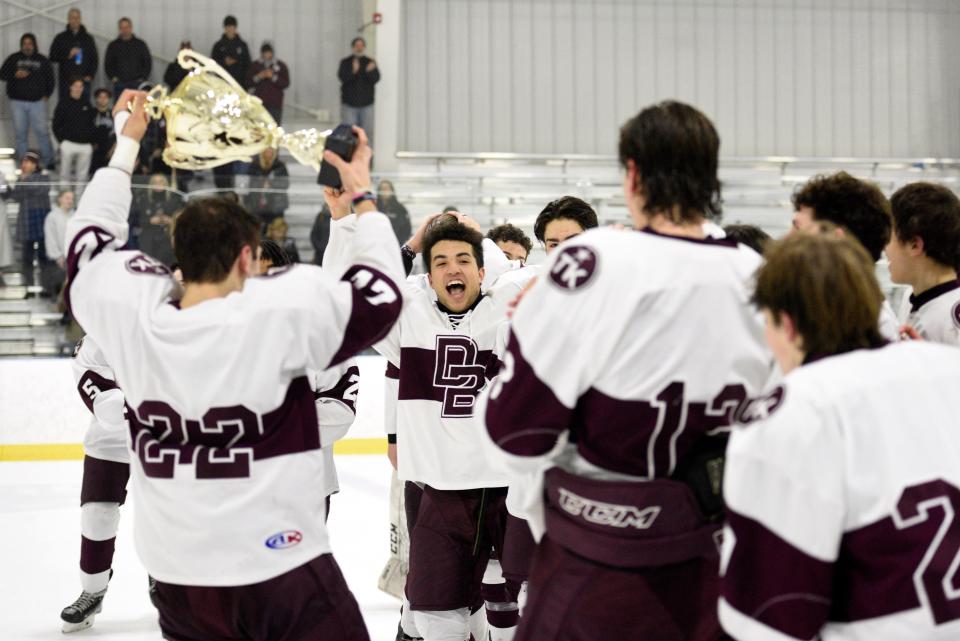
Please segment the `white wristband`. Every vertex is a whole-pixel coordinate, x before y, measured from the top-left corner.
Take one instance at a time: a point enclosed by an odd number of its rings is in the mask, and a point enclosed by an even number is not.
[[[119,169],[127,173],[132,175],[136,159],[139,153],[140,146],[139,142],[127,136],[117,135],[115,148],[109,164],[110,167]]]
[[[125,109],[118,112],[114,117],[114,130],[119,137],[127,121],[131,115],[130,111]]]

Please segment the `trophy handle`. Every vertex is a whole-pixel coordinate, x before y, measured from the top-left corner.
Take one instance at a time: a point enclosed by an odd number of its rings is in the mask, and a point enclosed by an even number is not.
[[[177,56],[178,64],[185,69],[190,70],[191,74],[208,72],[214,74],[240,92],[245,94],[245,91],[236,80],[217,63],[211,59],[190,49],[184,49],[179,52]]]
[[[153,88],[147,95],[145,107],[145,110],[149,118],[153,120],[159,120],[163,117],[163,113],[168,101],[168,90],[163,84],[156,84]]]

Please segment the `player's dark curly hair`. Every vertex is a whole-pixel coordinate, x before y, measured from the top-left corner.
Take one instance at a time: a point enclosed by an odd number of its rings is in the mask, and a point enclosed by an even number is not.
[[[279,267],[292,264],[293,262],[288,253],[284,250],[280,244],[273,240],[268,238],[260,238],[260,246],[263,258],[271,261],[271,267]]]
[[[810,207],[816,220],[824,220],[845,228],[861,243],[875,261],[879,260],[884,248],[890,240],[892,221],[889,201],[876,185],[856,178],[843,171],[830,175],[818,175],[811,179],[792,196],[793,208]]]
[[[458,222],[452,222],[432,227],[424,236],[422,256],[423,264],[426,271],[430,272],[432,248],[439,242],[445,240],[466,242],[471,245],[473,255],[479,268],[484,267],[482,246],[483,238],[481,233]]]
[[[756,225],[742,224],[731,224],[723,228],[727,238],[741,244],[748,246],[761,255],[764,253],[766,247],[772,240],[771,236]]]
[[[948,187],[927,182],[917,182],[901,187],[891,198],[893,223],[897,238],[904,243],[918,238],[923,240],[923,250],[927,257],[942,265],[957,269],[960,262],[960,200]]]
[[[259,241],[260,221],[241,205],[222,198],[192,199],[176,219],[173,243],[177,262],[180,266],[185,283],[217,283],[226,278],[244,246],[250,246],[254,253]]]
[[[563,196],[547,204],[538,216],[535,222],[534,229],[535,236],[541,243],[545,242],[545,232],[547,224],[555,220],[568,219],[578,223],[583,230],[599,227],[597,215],[594,209],[587,203],[581,199],[573,196]]]
[[[644,212],[672,217],[675,207],[679,212],[679,222],[703,216],[709,219],[719,219],[721,214],[720,183],[718,176],[719,137],[712,123],[703,113],[691,106],[677,101],[666,101],[648,107],[626,122],[620,130],[619,161],[625,169],[629,160],[634,162],[638,172],[636,189],[644,196]]]
[[[533,247],[532,242],[522,229],[509,223],[505,223],[489,230],[486,237],[496,242],[513,242],[523,247],[527,254],[531,252]]]

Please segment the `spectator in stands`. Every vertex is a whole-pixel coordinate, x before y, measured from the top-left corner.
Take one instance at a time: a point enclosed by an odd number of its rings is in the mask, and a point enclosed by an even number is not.
[[[311,244],[314,250],[314,258],[313,263],[316,265],[322,265],[324,253],[329,241],[331,220],[331,211],[325,203],[323,207],[316,217],[310,233],[310,238]]]
[[[269,225],[273,220],[283,215],[289,205],[287,191],[289,187],[289,179],[286,165],[277,158],[277,152],[272,148],[267,148],[261,153],[256,161],[250,164],[248,172],[249,178],[249,191],[245,200],[245,205],[248,210],[262,220],[265,226]]]
[[[238,21],[233,15],[227,15],[223,21],[223,35],[214,45],[211,56],[215,62],[221,66],[243,87],[251,63],[251,59],[247,45],[237,32]]]
[[[535,220],[534,231],[535,237],[542,243],[547,254],[551,253],[560,243],[589,229],[598,227],[598,219],[595,211],[588,203],[576,197],[570,196],[564,196],[547,204]]]
[[[759,254],[764,254],[766,247],[772,240],[771,236],[764,231],[758,226],[746,224],[732,224],[724,227],[723,230],[727,238],[734,241],[752,248]]]
[[[274,241],[280,245],[293,262],[300,262],[299,254],[294,239],[288,237],[289,226],[283,217],[276,217],[267,227],[265,236]]]
[[[122,17],[118,22],[119,36],[108,44],[105,56],[105,72],[113,84],[113,91],[115,96],[120,96],[124,89],[135,89],[148,80],[152,69],[152,60],[150,51],[146,43],[134,35],[132,21],[126,17]]]
[[[33,130],[39,144],[42,163],[41,167],[52,167],[54,160],[53,150],[48,132],[46,101],[53,92],[54,86],[53,72],[49,60],[39,52],[35,36],[31,32],[21,35],[19,51],[9,56],[0,68],[0,78],[7,83],[7,94],[10,100],[12,114],[15,130],[17,161],[22,160],[27,152],[29,131]]]
[[[509,223],[506,223],[493,228],[488,232],[487,237],[494,241],[509,260],[519,260],[522,264],[526,262],[533,247],[532,242],[528,236],[520,228]]]
[[[101,167],[107,166],[116,138],[113,124],[111,93],[109,89],[99,88],[94,93],[94,123],[93,152],[90,165],[90,177]]]
[[[65,243],[67,222],[74,208],[75,192],[69,189],[59,192],[57,197],[56,204],[47,215],[44,222],[44,242],[47,261],[42,271],[42,282],[44,289],[54,294],[59,294],[66,278],[66,248]]]
[[[183,79],[187,76],[189,72],[181,66],[176,58],[168,64],[164,74],[163,81],[171,91],[177,87]],[[191,40],[183,40],[180,44],[178,51],[192,48]]]
[[[227,15],[223,21],[223,35],[214,45],[211,56],[220,65],[243,87],[251,61],[248,47],[237,32],[237,20],[233,15]],[[236,162],[214,167],[213,172],[215,184],[218,189],[232,189],[234,185],[234,176],[241,171],[242,163]]]
[[[401,245],[411,238],[412,230],[410,218],[406,208],[398,200],[392,182],[382,179],[377,186],[377,209],[389,218],[398,241]]]
[[[53,132],[60,144],[60,175],[62,180],[72,184],[74,189],[80,189],[87,178],[92,158],[95,129],[94,123],[96,111],[84,97],[84,80],[78,77],[70,84],[69,95],[58,102],[53,119]]]
[[[155,173],[150,176],[147,190],[137,190],[141,200],[139,204],[140,222],[139,248],[145,253],[168,266],[174,262],[174,257],[169,229],[174,216],[184,205],[182,197],[170,189],[167,177],[161,173]]]
[[[251,93],[260,98],[267,110],[278,124],[281,124],[283,107],[284,91],[290,84],[288,66],[276,57],[271,44],[264,42],[261,47],[261,57],[251,65],[247,77],[246,86],[251,87]]]
[[[21,173],[16,183],[11,187],[6,188],[0,196],[6,200],[12,199],[18,202],[19,208],[17,220],[17,240],[22,246],[21,272],[26,285],[33,285],[35,281],[33,264],[42,265],[46,259],[43,230],[44,220],[50,209],[50,190],[49,177],[40,171],[40,154],[34,150],[27,150],[20,162]]]
[[[363,127],[372,145],[374,128],[374,109],[375,85],[381,77],[375,61],[365,55],[366,41],[361,37],[355,37],[351,43],[352,54],[341,60],[338,71],[338,76],[341,82],[341,121]]]
[[[67,28],[56,36],[51,44],[50,61],[58,65],[59,97],[63,101],[68,95],[71,82],[74,78],[82,78],[84,84],[83,93],[84,101],[90,102],[90,87],[99,65],[98,49],[93,38],[87,31],[82,23],[81,11],[74,7],[68,11]]]

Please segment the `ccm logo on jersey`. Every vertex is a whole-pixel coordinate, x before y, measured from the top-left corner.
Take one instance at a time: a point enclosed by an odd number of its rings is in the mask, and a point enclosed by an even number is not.
[[[558,256],[550,272],[551,281],[561,289],[571,291],[584,287],[591,282],[598,265],[598,257],[592,249],[584,246],[571,246],[563,249]]]
[[[301,532],[294,530],[288,530],[270,536],[265,542],[266,547],[273,549],[286,549],[298,545],[302,540],[303,536]]]
[[[613,504],[589,500],[563,488],[559,488],[559,504],[562,509],[573,516],[581,517],[587,522],[599,525],[621,528],[631,527],[641,530],[649,529],[663,509],[659,506],[651,506],[641,509],[634,506]]]

